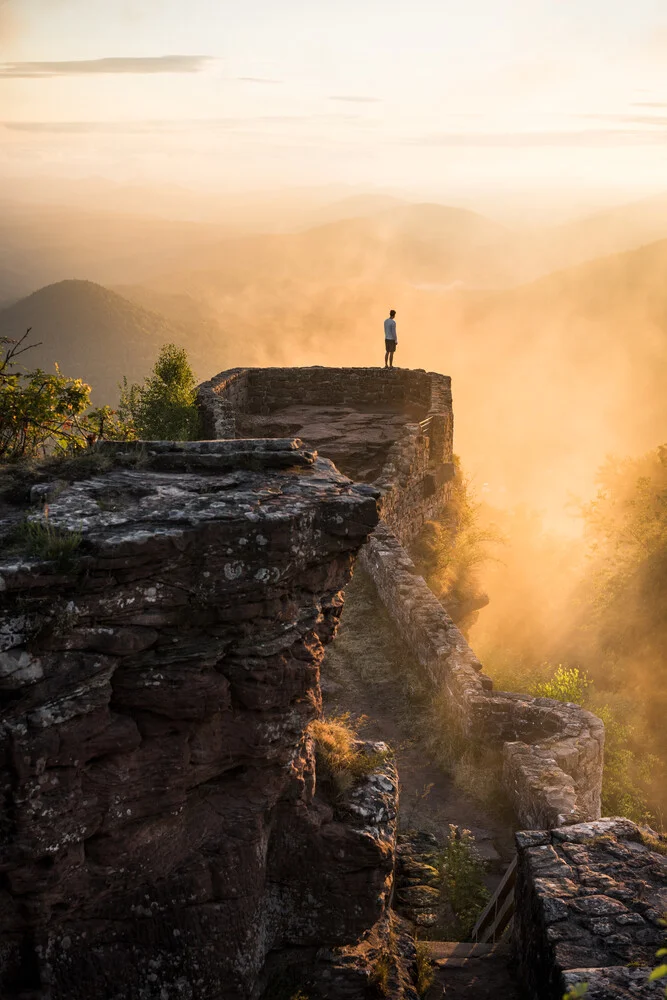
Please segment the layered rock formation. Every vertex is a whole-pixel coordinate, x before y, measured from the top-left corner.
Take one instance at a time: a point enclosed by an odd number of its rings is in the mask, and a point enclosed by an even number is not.
[[[52,1000],[214,1000],[255,996],[272,959],[281,951],[330,949],[327,976],[335,980],[337,947],[354,948],[361,935],[386,924],[393,865],[397,783],[391,766],[360,784],[346,800],[332,803],[318,790],[308,723],[320,712],[319,661],[337,623],[355,555],[377,522],[376,495],[370,487],[353,485],[327,463],[291,441],[217,442],[106,447],[98,472],[80,481],[51,483],[35,493],[49,498],[48,510],[29,515],[47,535],[71,542],[55,563],[8,553],[19,508],[0,525],[6,552],[0,551],[0,650],[2,817],[0,830],[0,993],[4,998],[37,997]]]

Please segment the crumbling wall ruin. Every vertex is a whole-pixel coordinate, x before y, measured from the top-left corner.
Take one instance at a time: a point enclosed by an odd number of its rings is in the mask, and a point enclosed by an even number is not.
[[[451,378],[427,371],[312,367],[300,368],[236,369],[221,373],[198,388],[199,406],[206,433],[212,436],[247,437],[259,428],[260,436],[280,436],[284,433],[299,433],[307,443],[336,462],[337,467],[357,481],[371,481],[380,491],[380,514],[404,544],[409,542],[448,500],[453,476],[453,422]],[[349,466],[352,451],[359,444],[368,451],[373,432],[387,425],[397,417],[398,433],[387,434],[377,473],[368,479],[356,462]],[[358,441],[331,425],[337,417],[352,413],[366,418]]]
[[[422,371],[369,369],[286,368],[237,370],[221,374],[200,388],[200,407],[210,427],[233,429],[248,413],[273,413],[295,403],[311,405],[312,442],[308,426],[301,426],[302,436],[316,445],[325,409],[337,404],[371,410],[376,420],[387,420],[379,405],[403,416],[403,429],[387,452],[382,472],[372,483],[380,492],[381,522],[360,556],[403,637],[415,651],[434,693],[445,687],[452,710],[467,735],[480,743],[497,746],[503,758],[503,783],[521,826],[543,829],[600,817],[604,734],[603,722],[579,707],[525,695],[496,692],[476,656],[415,567],[405,548],[425,521],[434,516],[447,501],[453,469],[453,422],[451,384],[447,377]]]
[[[482,665],[429,587],[398,540],[386,527],[380,524],[361,553],[361,563],[374,580],[380,596],[391,613],[397,628],[420,662],[428,685],[436,692],[446,689],[451,712],[467,737],[486,746],[497,746],[503,758],[503,783],[521,828],[543,829],[600,817],[604,726],[597,717],[578,706],[526,695],[494,691],[491,679],[484,675]]]

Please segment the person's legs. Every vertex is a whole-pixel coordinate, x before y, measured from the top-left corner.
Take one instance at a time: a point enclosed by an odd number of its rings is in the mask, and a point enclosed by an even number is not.
[[[388,367],[389,351],[386,350],[385,354],[384,367],[386,368]]]
[[[392,347],[394,348],[390,351],[389,358],[389,367],[393,369],[393,362],[394,358],[395,346]]]

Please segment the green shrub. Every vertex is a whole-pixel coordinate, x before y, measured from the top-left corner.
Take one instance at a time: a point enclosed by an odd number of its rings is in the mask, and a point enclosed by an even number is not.
[[[567,993],[563,995],[563,1000],[579,1000],[587,994],[589,988],[587,983],[579,983],[571,988]]]
[[[187,352],[173,344],[166,344],[161,349],[151,375],[140,385],[123,382],[119,410],[120,417],[124,425],[131,428],[136,435],[147,440],[196,440],[200,433],[200,418],[196,403],[196,379],[189,362]]]
[[[86,445],[85,431],[83,414],[89,403],[90,387],[80,379],[73,379],[61,374],[56,364],[54,373],[47,373],[40,369],[26,370],[16,360],[34,345],[25,344],[29,331],[17,341],[0,336],[0,441],[0,460],[20,459],[57,452],[67,452]]]
[[[428,991],[433,982],[434,976],[434,972],[429,949],[426,942],[417,940],[416,943],[416,954],[415,958],[416,968],[416,983],[417,991],[420,997],[424,997]]]
[[[469,830],[461,830],[451,823],[448,839],[440,857],[440,865],[443,881],[443,891],[454,913],[457,922],[456,933],[456,940],[467,940],[476,921],[489,899],[489,892],[483,880],[485,865],[475,852],[474,838]]]
[[[536,696],[554,699],[562,702],[583,705],[586,697],[586,693],[592,682],[590,678],[576,667],[565,667],[559,663],[550,679],[534,686],[532,692]]]
[[[349,712],[339,716],[311,722],[308,730],[315,742],[317,766],[332,783],[338,793],[343,793],[364,777],[368,776],[386,762],[391,753],[389,749],[371,753],[367,753],[358,738],[357,728],[364,719],[357,721],[356,727],[352,724]]]

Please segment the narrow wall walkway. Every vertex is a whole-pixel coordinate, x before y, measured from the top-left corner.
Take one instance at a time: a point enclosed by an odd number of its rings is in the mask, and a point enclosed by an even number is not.
[[[512,830],[505,818],[497,815],[470,797],[433,759],[415,732],[415,707],[409,704],[408,692],[412,679],[420,676],[419,666],[398,633],[370,578],[358,566],[354,578],[346,591],[346,603],[338,636],[328,648],[322,671],[322,688],[326,715],[336,715],[348,711],[355,717],[366,715],[368,720],[362,731],[364,738],[388,741],[395,748],[401,787],[401,809],[399,830],[417,829],[432,834],[442,843],[447,836],[450,823],[470,829],[477,841],[480,854],[489,862],[488,887],[494,888],[514,852]]]

